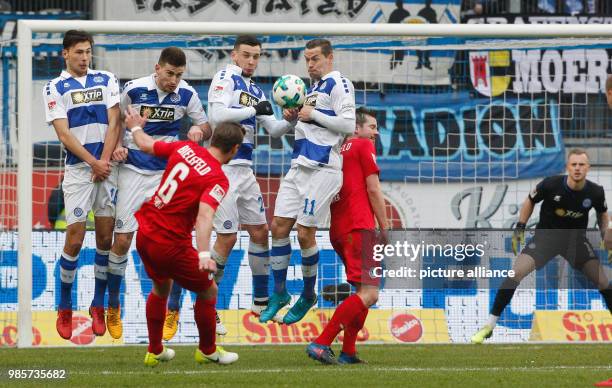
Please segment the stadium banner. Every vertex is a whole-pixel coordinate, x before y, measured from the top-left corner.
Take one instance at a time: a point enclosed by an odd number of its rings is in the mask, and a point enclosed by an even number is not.
[[[402,0],[398,1],[372,0],[274,0],[254,1],[232,0],[108,0],[103,2],[103,9],[96,9],[93,18],[103,20],[139,20],[216,22],[221,21],[244,22],[278,22],[327,23],[369,23],[381,22],[398,23],[402,22],[423,23],[458,23],[461,0]]]
[[[540,98],[526,99],[515,97],[495,98],[475,98],[468,92],[431,94],[407,93],[391,93],[382,98],[379,93],[359,93],[356,99],[357,105],[364,105],[376,112],[380,136],[377,146],[377,160],[381,170],[381,179],[388,181],[446,182],[450,181],[526,179],[551,175],[561,172],[564,166],[564,147],[560,129],[559,115],[560,105],[554,98]],[[259,128],[253,158],[256,173],[262,175],[281,175],[288,170],[293,148],[293,138],[290,134],[280,139],[271,138],[264,128]],[[44,123],[42,93],[35,93],[33,107],[34,126],[41,129],[32,134],[35,141],[57,141],[54,130]],[[209,83],[194,85],[206,107]],[[271,93],[271,84],[261,84],[262,89]],[[277,118],[281,116],[280,108],[275,106]]]
[[[74,311],[72,321],[73,329],[73,335],[69,342],[58,336],[55,323],[58,314],[54,311],[34,311],[32,315],[33,346],[61,346],[104,345],[123,344],[123,339],[113,339],[108,332],[103,336],[95,336],[92,330],[91,323],[91,319],[87,311]],[[17,314],[14,312],[2,312],[0,315],[0,347],[11,347],[16,346],[17,340]]]
[[[385,181],[380,183],[386,200],[389,218],[393,221],[393,228],[511,228],[518,218],[518,212],[523,201],[542,178],[531,179],[509,180],[499,182],[429,183],[407,184],[403,182]],[[34,170],[33,177],[33,200],[32,209],[34,230],[51,229],[55,226],[49,219],[49,199],[61,182],[62,173],[60,169]],[[276,197],[280,182],[280,177],[258,177],[266,205],[266,213],[268,221],[272,220]],[[603,186],[606,191],[606,198],[612,198],[612,170],[603,168],[592,168],[590,173],[594,182]],[[0,180],[7,183],[2,189],[4,198],[16,198],[16,187],[17,175],[15,171],[0,174]],[[6,224],[0,225],[0,228],[12,229],[17,227],[17,209],[15,202],[4,207]],[[531,219],[533,225],[538,220],[537,209]],[[591,216],[589,227],[596,227],[595,217]],[[61,213],[61,208],[55,213]]]
[[[410,310],[373,310],[368,314],[364,328],[358,333],[357,342],[410,343],[450,343],[444,309],[412,309]],[[331,318],[335,310],[331,309],[319,309],[310,311],[300,322],[289,325],[279,325],[275,323],[262,324],[249,310],[220,310],[219,314],[224,325],[233,336],[237,336],[238,343],[247,344],[307,344],[318,337]],[[337,340],[342,342],[342,334]]]
[[[458,23],[461,0],[401,0],[396,2],[385,0],[273,0],[247,2],[242,0],[158,1],[133,0],[129,1],[105,1],[102,9],[93,16],[100,20],[135,20],[263,22],[342,23]],[[344,37],[334,40],[335,49],[334,68],[349,76],[352,81],[378,82],[419,85],[451,85],[449,73],[454,62],[454,52],[446,49],[432,50],[428,46],[435,42],[440,44],[459,41],[457,39],[437,38],[410,38],[386,37],[381,39]],[[97,66],[114,72],[119,78],[128,79],[142,77],[142,63],[156,64],[161,48],[172,45],[186,48],[188,63],[184,79],[211,79],[223,61],[228,61],[234,38],[191,36],[173,38],[166,42],[147,38],[125,36],[120,39],[100,39],[95,42],[106,51],[99,53]],[[307,78],[302,49],[306,40],[314,37],[268,37],[262,37],[264,53],[258,67],[257,76],[279,76],[283,74],[294,74]],[[139,61],[126,60],[126,56],[138,56]],[[429,49],[422,51],[417,50],[422,46]],[[369,69],[355,72],[354,68]]]
[[[418,228],[511,228],[518,219],[519,209],[529,193],[543,178],[533,179],[510,180],[496,183],[430,183],[408,184],[401,182],[382,182],[382,189],[393,215],[401,220],[401,227]],[[591,168],[589,179],[602,186],[608,199],[612,198],[612,170],[604,168]],[[529,226],[535,226],[539,219],[539,204],[530,219]],[[588,221],[590,228],[596,228],[596,217],[592,211]]]
[[[533,323],[529,339],[531,341],[541,341],[568,342],[572,343],[581,342],[612,342],[612,317],[608,311],[538,311],[534,313]]]
[[[502,277],[507,275],[514,258],[510,242],[511,230],[489,230],[481,232],[456,231],[454,235],[434,235],[455,246],[452,257],[441,257],[438,261],[424,260],[418,262],[420,279],[408,288],[403,284],[395,285],[393,277],[411,276],[385,274],[379,299],[372,313],[372,320],[367,327],[372,340],[403,342],[420,341],[430,342],[447,341],[447,335],[451,342],[468,342],[470,337],[486,320]],[[575,274],[564,261],[556,260],[530,276],[526,288],[520,288],[500,319],[492,342],[528,341],[535,313],[540,310],[604,310],[604,303],[599,293],[580,282],[573,288],[556,283],[560,273],[571,279]],[[260,338],[264,331],[272,342],[273,332],[269,325],[258,325],[247,313],[252,301],[252,278],[248,260],[249,235],[239,232],[237,244],[229,256],[224,278],[219,287],[217,308],[223,311],[230,324],[224,342],[231,343],[245,341],[242,337]],[[59,231],[34,231],[32,238],[32,306],[36,327],[43,333],[54,333],[55,311],[60,293],[59,255],[64,244],[65,234]],[[128,264],[121,299],[124,333],[123,342],[127,344],[143,343],[147,341],[145,305],[152,286],[134,244],[128,254]],[[298,337],[305,339],[305,330],[319,330],[336,304],[333,295],[339,295],[329,289],[347,282],[343,264],[332,249],[327,231],[318,231],[316,237],[320,251],[318,292],[321,296],[317,307],[321,309],[310,314],[310,325],[276,329],[276,333],[300,331]],[[17,299],[17,254],[18,240],[16,232],[0,232],[0,247],[3,253],[0,263],[0,323],[10,335],[16,323]],[[84,338],[77,340],[86,343],[89,334],[87,313],[94,290],[95,235],[88,231],[79,257],[72,298],[80,320],[73,325]],[[183,292],[180,302],[182,306],[179,328],[174,341],[188,343],[197,342],[198,335],[193,315],[194,293]],[[296,231],[290,237],[292,251],[287,278],[287,287],[295,302],[303,287],[301,271],[301,257]],[[442,271],[457,269],[461,253],[467,253],[467,244],[483,243],[487,256],[480,259],[466,258],[462,265],[471,265],[478,273],[467,279],[454,278]],[[394,232],[394,240],[420,244],[425,235],[414,236],[414,232]],[[592,231],[593,246],[597,247],[598,231]],[[41,340],[51,344],[51,338],[43,336]],[[419,321],[422,328],[422,336],[417,335],[419,331]],[[597,251],[603,261],[604,251]]]
[[[504,15],[488,16],[484,17],[471,15],[466,18],[465,22],[469,24],[515,24],[519,25],[524,24],[548,24],[552,25],[567,24],[612,24],[612,16],[582,15],[547,15],[543,14],[531,15],[524,14],[522,15]]]
[[[478,50],[469,52],[469,74],[473,88],[482,95],[489,97],[499,96],[507,92],[516,94],[527,93],[532,95],[559,94],[594,94],[605,93],[605,86],[607,75],[612,72],[612,65],[609,60],[612,50],[603,48],[598,41],[591,42],[585,41],[584,45],[567,49],[556,47],[546,47],[547,43],[543,42],[536,47],[521,49],[488,51]],[[560,15],[556,16],[544,15],[509,15],[490,17],[470,17],[465,21],[470,24],[612,24],[612,17],[582,15],[578,16]]]
[[[381,179],[387,181],[447,182],[451,181],[525,179],[557,174],[564,169],[564,147],[560,129],[558,103],[553,99],[526,99],[511,97],[496,99],[474,98],[467,92],[428,94],[400,93],[390,94],[382,98],[377,92],[357,96],[357,105],[364,105],[376,112],[379,134],[377,145],[377,161],[381,170]],[[290,159],[294,140],[291,136],[271,140],[264,128],[260,128],[253,159],[256,174],[282,174],[289,166],[282,162]]]

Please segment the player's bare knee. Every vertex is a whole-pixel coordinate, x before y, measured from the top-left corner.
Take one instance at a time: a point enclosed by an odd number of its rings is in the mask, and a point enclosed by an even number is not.
[[[96,248],[106,251],[110,250],[112,245],[112,234],[110,235],[100,235],[96,233]]]
[[[311,228],[298,225],[297,231],[298,233],[298,241],[302,249],[306,249],[316,245],[315,235],[316,233],[316,228]]]
[[[294,220],[290,220],[280,217],[274,217],[271,225],[272,237],[276,239],[284,238],[289,236]]]
[[[82,241],[75,240],[73,241],[67,240],[65,243],[64,248],[64,252],[69,255],[72,256],[77,256],[79,253],[82,247]]]
[[[228,257],[237,241],[237,233],[226,233],[224,234],[218,234],[214,246],[214,250],[220,255],[224,257]]]
[[[267,245],[268,241],[268,228],[266,224],[261,225],[255,225],[251,226],[247,229],[249,233],[250,240],[257,244],[263,245]]]
[[[133,238],[133,233],[116,233],[114,236],[114,240],[112,244],[112,250],[116,255],[121,256],[127,254],[131,245]]]
[[[377,303],[379,295],[379,291],[377,287],[363,286],[358,289],[357,294],[361,299],[366,307],[370,307]]]

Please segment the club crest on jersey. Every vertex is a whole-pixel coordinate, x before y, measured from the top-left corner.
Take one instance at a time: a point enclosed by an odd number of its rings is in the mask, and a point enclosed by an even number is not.
[[[148,119],[151,120],[170,121],[174,121],[175,115],[174,108],[166,107],[162,107],[146,106],[144,105],[140,107],[140,115],[144,117],[146,113]]]
[[[209,193],[210,196],[220,203],[225,195],[225,190],[219,185],[217,183]]]
[[[592,201],[588,198],[587,198],[583,200],[582,205],[585,208],[590,208],[592,204]]]
[[[561,196],[559,195],[555,195],[553,199],[555,202],[560,202],[561,198]]]
[[[312,95],[307,96],[304,102],[304,105],[309,106],[315,107],[316,105],[317,97],[317,93],[310,94]]]
[[[239,99],[239,103],[243,106],[250,107],[257,105],[259,101],[259,99],[246,92],[241,92]]]
[[[103,83],[104,80],[103,77],[99,76],[95,76],[93,79],[94,82],[97,83]]]
[[[92,102],[99,102],[103,101],[103,93],[101,88],[92,89],[84,91],[80,90],[71,93],[71,99],[73,104],[84,104]]]
[[[176,103],[180,102],[180,96],[177,94],[175,93],[170,96],[170,101],[174,103]]]

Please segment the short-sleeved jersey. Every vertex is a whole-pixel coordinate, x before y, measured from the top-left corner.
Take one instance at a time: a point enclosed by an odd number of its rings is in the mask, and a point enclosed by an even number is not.
[[[588,215],[591,208],[594,208],[598,213],[607,212],[604,188],[588,180],[582,190],[578,191],[571,190],[567,184],[567,176],[561,175],[546,178],[539,183],[532,191],[529,195],[530,200],[535,203],[542,201],[537,229],[586,229],[588,222]]]
[[[189,141],[181,141],[169,143],[157,140],[154,144],[154,155],[168,160],[167,166],[163,174],[160,184],[155,193],[149,201],[145,202],[135,215],[139,225],[139,233],[144,233],[148,238],[163,244],[186,243],[191,244],[192,233],[198,213],[200,202],[208,203],[215,211],[228,190],[229,184],[228,180],[221,168],[221,164],[211,155],[207,149]]]
[[[371,139],[354,138],[347,141],[341,146],[341,154],[343,158],[343,186],[331,205],[331,216],[330,235],[341,236],[353,230],[360,229],[375,229],[374,213],[368,197],[366,179],[370,175],[379,173],[379,168],[376,162],[375,149]]]
[[[158,88],[155,79],[155,74],[126,82],[121,97],[122,112],[131,104],[141,115],[148,114],[148,121],[143,129],[147,134],[158,140],[167,141],[175,141],[181,127],[183,118],[188,115],[194,125],[199,125],[207,122],[208,120],[197,92],[182,79],[174,92],[167,93]],[[127,132],[124,140],[124,145],[128,150],[128,157],[124,166],[144,174],[159,174],[166,168],[166,160],[141,152]]]
[[[70,132],[88,152],[98,159],[101,155],[109,122],[108,117],[108,110],[118,104],[120,100],[118,80],[111,72],[88,69],[85,76],[76,78],[66,71],[62,71],[60,76],[48,82],[43,89],[43,96],[45,105],[46,121],[50,125],[57,119],[67,119]],[[82,160],[66,149],[66,168],[87,166]]]
[[[210,120],[213,126],[217,124],[212,108],[212,104],[216,103],[220,103],[229,108],[234,108],[253,107],[261,101],[265,101],[266,98],[263,92],[250,77],[246,77],[242,76],[242,69],[236,65],[228,64],[227,66],[216,73],[211,83],[208,95],[208,111],[211,116]],[[255,115],[239,122],[245,130],[245,136],[242,144],[234,158],[230,161],[229,165],[252,165],[252,155],[254,147],[254,138],[256,127],[256,117]]]
[[[331,168],[339,170],[342,168],[342,161],[340,157],[340,147],[345,137],[328,129],[314,120],[304,122],[299,120],[295,128],[295,140],[292,158],[292,164],[297,164],[312,168]],[[311,86],[308,90],[304,105],[313,106],[315,110],[329,116],[355,119],[355,104],[354,89],[352,83],[337,71],[333,71]]]

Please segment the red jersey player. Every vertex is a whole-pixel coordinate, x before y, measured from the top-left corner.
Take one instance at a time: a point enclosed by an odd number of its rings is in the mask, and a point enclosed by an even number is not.
[[[168,296],[174,280],[197,294],[194,310],[194,315],[200,338],[199,346],[195,354],[195,360],[200,363],[213,361],[222,364],[230,364],[238,359],[238,354],[225,351],[215,344],[215,311],[217,287],[212,277],[217,268],[209,252],[212,223],[216,209],[228,190],[229,183],[220,166],[233,158],[243,140],[244,131],[239,124],[223,123],[217,127],[212,137],[210,148],[206,149],[190,141],[168,142],[156,141],[142,130],[146,120],[130,106],[126,112],[126,124],[132,133],[134,141],[142,151],[168,160],[160,185],[151,199],[143,204],[140,210],[135,214],[139,227],[136,242],[137,249],[147,272],[153,283],[153,289],[147,299],[146,314],[149,337],[149,347],[143,363],[148,366],[156,366],[161,361],[168,361],[174,358],[175,352],[162,345],[162,336]],[[192,244],[192,231],[195,225],[197,251]]]
[[[363,362],[356,355],[355,344],[358,333],[365,323],[369,307],[376,303],[378,298],[379,278],[371,278],[368,271],[377,264],[373,259],[373,247],[376,242],[375,217],[381,229],[381,242],[386,243],[387,239],[386,229],[388,225],[385,210],[385,205],[378,175],[379,169],[376,163],[374,143],[377,133],[377,124],[374,114],[362,107],[356,110],[356,133],[346,140],[341,149],[343,160],[343,185],[337,197],[331,205],[331,216],[330,239],[335,250],[342,259],[345,267],[348,282],[355,286],[357,292],[350,296],[340,304],[320,336],[306,348],[310,357],[323,363],[341,363],[350,364]],[[330,345],[341,330],[344,330],[342,354],[336,359]]]

